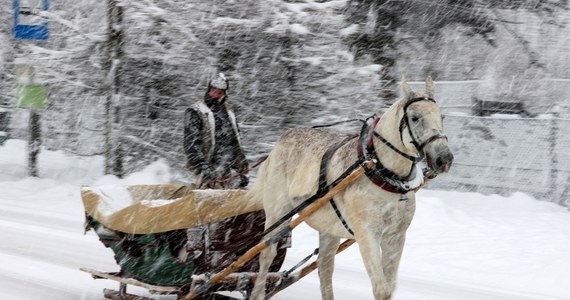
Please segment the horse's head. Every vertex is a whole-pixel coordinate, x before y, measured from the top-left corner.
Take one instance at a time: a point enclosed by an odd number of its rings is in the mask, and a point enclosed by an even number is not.
[[[430,172],[433,176],[448,171],[452,164],[453,156],[449,148],[447,138],[443,132],[443,120],[438,106],[434,98],[435,85],[430,76],[426,80],[426,85],[425,92],[413,92],[404,78],[401,85],[404,97],[400,101],[396,103],[400,109],[399,114],[401,116],[399,128],[400,134],[400,138],[406,148],[421,155],[424,155]]]

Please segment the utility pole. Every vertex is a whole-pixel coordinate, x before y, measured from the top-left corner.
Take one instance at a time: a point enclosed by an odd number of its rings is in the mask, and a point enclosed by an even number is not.
[[[105,105],[105,113],[106,117],[105,128],[105,174],[113,174],[120,178],[124,176],[124,170],[123,165],[124,155],[120,139],[121,123],[121,82],[120,77],[122,66],[123,51],[122,48],[124,32],[122,27],[123,25],[123,7],[119,4],[117,0],[107,0],[107,16],[108,20],[107,35],[107,40],[105,68],[107,72],[105,83],[105,89],[108,93]]]
[[[28,142],[28,175],[34,177],[38,177],[37,159],[40,151],[40,147],[42,142],[41,137],[41,130],[40,115],[35,109],[31,108],[29,118],[29,124],[30,136]]]

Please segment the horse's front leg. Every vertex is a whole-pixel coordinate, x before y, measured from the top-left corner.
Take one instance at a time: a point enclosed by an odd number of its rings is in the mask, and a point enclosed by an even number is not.
[[[332,286],[332,277],[334,269],[334,263],[336,252],[340,243],[340,239],[331,235],[320,233],[319,238],[318,271],[320,282],[321,295],[323,300],[333,300],[334,296]]]
[[[361,236],[357,234],[357,239],[360,249],[361,255],[373,288],[373,292],[375,300],[390,300],[392,291],[390,284],[389,284],[383,268],[383,252],[381,246],[380,237],[373,234],[365,234]]]
[[[382,240],[381,244],[382,249],[384,249],[383,256],[383,269],[387,279],[387,282],[391,290],[394,291],[396,287],[397,271],[398,273],[399,264],[402,256],[406,233],[405,231],[394,234],[390,237],[386,237]]]

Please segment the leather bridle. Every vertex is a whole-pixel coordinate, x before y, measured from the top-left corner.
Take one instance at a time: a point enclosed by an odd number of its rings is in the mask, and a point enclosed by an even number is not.
[[[404,114],[400,122],[399,129],[401,142],[404,143],[403,136],[404,131],[404,127],[407,127],[410,136],[412,140],[412,143],[418,151],[422,157],[423,153],[423,150],[427,145],[436,140],[441,139],[446,139],[447,141],[447,136],[440,132],[437,133],[422,142],[420,142],[418,138],[414,136],[414,135],[411,129],[409,118],[407,111],[408,108],[411,104],[422,101],[429,101],[435,103],[437,102],[431,97],[417,97],[409,100],[405,103],[403,108]]]

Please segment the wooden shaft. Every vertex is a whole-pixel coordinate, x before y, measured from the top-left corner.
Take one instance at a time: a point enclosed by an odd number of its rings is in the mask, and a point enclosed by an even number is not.
[[[365,167],[361,166],[356,169],[344,179],[337,185],[331,189],[326,194],[304,209],[300,212],[298,217],[291,222],[290,222],[289,226],[292,230],[300,224],[314,213],[330,200],[335,194],[344,189],[356,179],[365,172]],[[368,164],[374,165],[374,162],[370,161],[369,160]],[[368,168],[372,168],[369,165]]]
[[[297,281],[302,278],[304,277],[316,269],[318,265],[316,261],[315,261],[308,266],[302,269],[298,274],[295,279],[295,281]],[[337,254],[343,251],[352,245],[356,242],[355,239],[349,239],[340,244],[337,250]]]
[[[279,292],[290,286],[312,272],[313,271],[318,268],[318,264],[316,260],[309,265],[304,268],[298,272],[292,275],[290,280],[286,280],[284,281],[268,294],[267,298],[272,297]],[[339,245],[338,250],[337,248],[336,254],[340,253],[352,245],[356,242],[354,239],[348,239]]]
[[[360,166],[356,169],[323,196],[308,206],[300,212],[298,217],[288,224],[289,229],[292,230],[300,224],[331,199],[335,194],[344,189],[366,171],[364,166]],[[210,284],[217,284],[224,278],[235,271],[245,263],[251,260],[263,250],[271,246],[267,239],[259,243],[244,254],[229,266],[214,275],[210,278]],[[193,299],[200,294],[195,289],[180,299],[187,300]],[[375,162],[373,161],[366,161],[366,168],[374,168]]]

